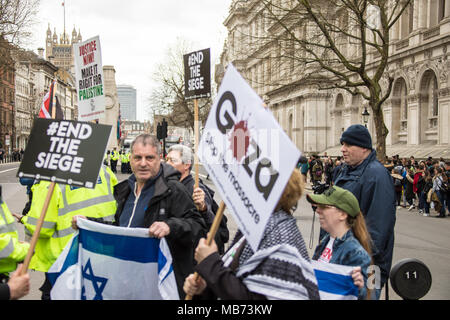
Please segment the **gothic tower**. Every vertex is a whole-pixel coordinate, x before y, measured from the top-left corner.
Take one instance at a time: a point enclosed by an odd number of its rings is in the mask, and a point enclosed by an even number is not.
[[[74,25],[71,40],[66,32],[61,34],[58,42],[58,36],[55,27],[52,35],[50,28],[50,23],[47,30],[46,39],[46,59],[49,60],[49,57],[53,57],[51,62],[58,67],[67,71],[73,74],[74,70],[74,63],[73,44],[81,42],[82,40],[81,32],[77,32]]]

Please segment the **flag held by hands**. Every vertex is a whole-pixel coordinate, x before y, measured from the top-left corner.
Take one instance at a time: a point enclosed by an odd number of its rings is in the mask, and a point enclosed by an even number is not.
[[[49,278],[53,285],[51,292],[51,298],[55,300],[63,299],[67,300],[140,300],[179,299],[172,263],[171,255],[165,239],[149,238],[148,229],[140,228],[125,228],[101,224],[84,219],[78,219],[79,230],[73,237],[48,272]]]
[[[354,267],[347,266],[329,263],[325,263],[314,260],[311,262],[318,282],[319,292],[321,300],[354,300],[358,299],[358,289],[354,284],[351,274]]]

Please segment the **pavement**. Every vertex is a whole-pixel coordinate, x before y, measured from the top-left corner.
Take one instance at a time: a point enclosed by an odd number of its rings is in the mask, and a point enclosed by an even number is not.
[[[450,217],[442,219],[436,219],[432,217],[423,217],[416,209],[409,211],[405,208],[397,209],[397,218],[395,230],[395,243],[393,261],[393,266],[404,258],[415,258],[425,263],[432,273],[432,287],[423,300],[446,300],[450,299],[450,246]],[[25,187],[19,184],[16,174],[19,163],[0,164],[0,183],[2,187],[3,197],[11,211],[21,213],[27,199]],[[317,244],[319,233],[319,222],[318,217],[313,218],[313,210],[303,194],[294,215],[311,257]],[[44,282],[44,276],[42,272],[30,270],[31,284],[30,294],[22,299],[27,300],[40,300],[39,286]],[[226,208],[225,214],[228,218],[228,225],[230,232],[231,240],[238,229],[230,213]],[[200,167],[200,176],[203,181],[215,190],[214,185],[207,179],[204,171]],[[402,299],[389,286],[389,300],[395,300]],[[23,225],[17,224],[19,232],[19,239],[25,240]],[[129,177],[120,173],[116,175],[120,181]],[[219,204],[221,200],[220,194],[216,192],[215,199]],[[312,193],[311,186],[307,185],[306,193]],[[385,299],[384,289],[380,299]],[[437,215],[432,209],[432,216]]]

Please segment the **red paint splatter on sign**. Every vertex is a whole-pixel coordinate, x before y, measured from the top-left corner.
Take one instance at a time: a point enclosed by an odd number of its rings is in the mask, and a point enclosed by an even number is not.
[[[247,121],[242,120],[234,125],[232,133],[229,139],[230,141],[230,148],[233,154],[233,156],[239,163],[243,157],[246,156],[250,142],[250,134],[247,125]]]

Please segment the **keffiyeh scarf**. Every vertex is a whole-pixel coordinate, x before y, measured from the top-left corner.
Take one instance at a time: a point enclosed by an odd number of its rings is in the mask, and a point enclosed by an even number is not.
[[[258,249],[255,253],[247,242],[239,258],[239,266],[237,270],[237,277],[241,278],[244,283],[250,291],[264,295],[269,299],[298,300],[315,300],[320,299],[315,274],[310,261],[304,241],[293,217],[281,210],[272,214],[268,222]],[[235,237],[235,242],[240,239],[241,233]]]

